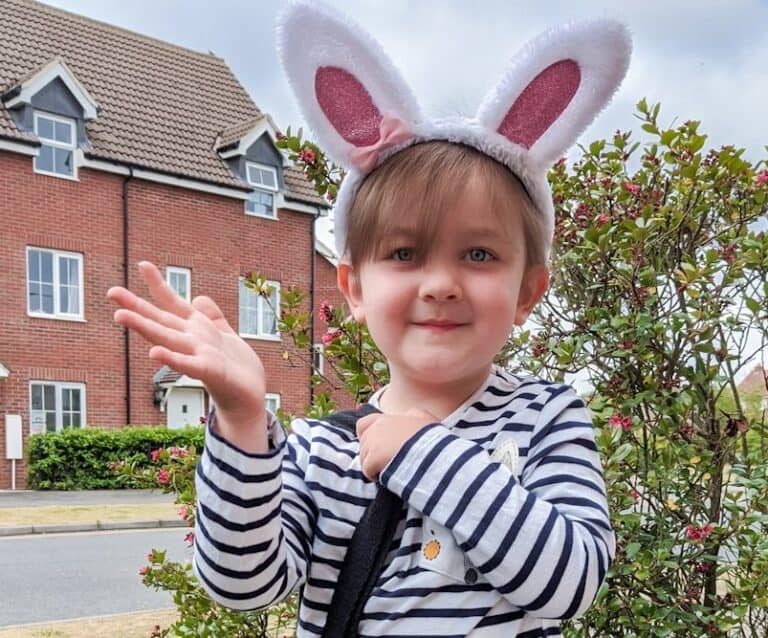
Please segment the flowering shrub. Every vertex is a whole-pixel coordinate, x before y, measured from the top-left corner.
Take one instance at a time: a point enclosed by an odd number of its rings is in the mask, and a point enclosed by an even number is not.
[[[648,139],[637,143],[629,132],[591,143],[571,167],[562,159],[550,174],[557,211],[552,286],[535,317],[536,329],[514,333],[497,361],[555,379],[574,378],[586,387],[602,455],[613,525],[617,535],[617,556],[594,605],[583,618],[565,624],[568,638],[762,636],[768,632],[768,432],[764,413],[745,411],[735,381],[737,373],[754,361],[752,349],[764,348],[768,339],[768,240],[763,230],[768,202],[768,168],[745,161],[741,150],[730,147],[703,151],[706,140],[695,121],[667,130],[659,125],[659,107],[640,102],[637,111]],[[264,614],[236,614],[213,605],[197,585],[189,567],[166,562],[163,552],[153,552],[142,576],[146,584],[172,591],[182,619],[172,629],[180,636],[266,636],[267,626],[293,621],[296,613],[295,599]],[[347,387],[360,402],[389,377],[386,364],[364,327],[349,320],[344,310],[325,303],[320,306],[327,371],[315,382]],[[164,449],[144,477],[149,483],[177,493],[184,517],[192,522],[194,451],[184,457]],[[295,289],[283,292],[279,331],[294,346],[283,357],[312,356],[305,294]],[[327,164],[321,150],[297,136],[279,140],[323,194],[335,196],[341,175]],[[307,413],[318,416],[334,409],[327,392],[319,392]],[[253,273],[247,284],[267,298],[266,282]],[[156,636],[170,635],[157,627]]]

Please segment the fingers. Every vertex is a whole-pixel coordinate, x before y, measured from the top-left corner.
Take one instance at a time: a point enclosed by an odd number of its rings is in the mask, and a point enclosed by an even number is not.
[[[180,297],[166,282],[158,268],[152,263],[147,261],[143,261],[138,264],[139,270],[150,291],[152,297],[160,308],[166,311],[174,314],[182,318],[187,318],[193,311],[191,304]]]
[[[359,419],[356,424],[356,431],[358,439],[359,439],[364,435],[365,431],[371,427],[382,415],[377,413],[373,413],[365,416]]]
[[[192,300],[192,307],[197,310],[207,317],[214,325],[218,330],[224,333],[235,334],[235,332],[227,321],[218,305],[210,298],[206,296],[199,296]]]
[[[161,345],[173,351],[186,354],[194,353],[195,340],[192,336],[161,324],[136,312],[125,309],[118,309],[114,315],[114,321],[136,332],[149,342],[155,345]]]
[[[167,327],[176,330],[182,330],[184,325],[184,320],[176,315],[162,310],[150,302],[136,295],[132,292],[122,287],[113,287],[108,290],[107,295],[109,299],[123,308],[133,312]]]
[[[203,362],[199,356],[192,355],[175,352],[162,346],[153,346],[149,353],[150,358],[159,363],[167,365],[175,371],[188,376],[194,379],[198,379],[206,383],[208,374],[208,366]]]

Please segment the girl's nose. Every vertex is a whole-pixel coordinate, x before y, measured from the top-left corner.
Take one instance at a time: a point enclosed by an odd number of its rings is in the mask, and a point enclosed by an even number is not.
[[[422,277],[419,288],[419,297],[428,301],[455,301],[461,299],[462,295],[461,287],[457,277],[450,269],[425,266],[422,270]]]

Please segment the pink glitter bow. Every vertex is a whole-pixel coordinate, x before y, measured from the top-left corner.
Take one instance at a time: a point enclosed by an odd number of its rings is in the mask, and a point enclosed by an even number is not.
[[[404,121],[391,114],[384,114],[379,125],[379,139],[376,143],[363,147],[355,147],[349,153],[349,159],[360,171],[369,172],[375,167],[381,152],[412,137],[412,133]]]

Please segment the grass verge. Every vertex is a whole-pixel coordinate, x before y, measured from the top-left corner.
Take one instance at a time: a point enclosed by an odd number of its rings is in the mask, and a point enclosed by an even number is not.
[[[179,518],[178,513],[179,506],[168,503],[152,503],[154,504],[125,505],[71,506],[53,506],[18,508],[6,508],[0,509],[0,527],[10,527],[55,524],[72,524],[96,522],[115,522],[157,520],[171,520]]]
[[[81,638],[85,637],[92,638],[147,638],[155,626],[166,627],[178,619],[178,612],[174,609],[161,609],[149,611],[70,620],[51,623],[39,623],[27,625],[21,625],[0,629],[0,638]]]

